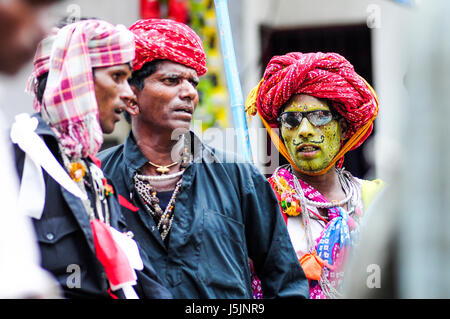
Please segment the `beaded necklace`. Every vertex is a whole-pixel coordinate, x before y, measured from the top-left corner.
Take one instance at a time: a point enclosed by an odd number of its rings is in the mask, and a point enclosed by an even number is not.
[[[173,213],[176,198],[179,192],[182,182],[182,178],[177,182],[175,188],[169,201],[164,211],[163,211],[159,205],[159,200],[157,196],[157,193],[150,184],[148,179],[144,179],[142,175],[136,174],[135,173],[134,178],[135,187],[139,195],[144,202],[144,206],[149,214],[154,217],[157,222],[157,227],[160,233],[163,240],[165,239],[171,228],[174,214]]]
[[[353,221],[354,215],[360,216],[360,205],[361,201],[360,194],[358,190],[358,183],[350,173],[341,169],[336,170],[338,175],[339,181],[345,193],[345,198],[339,202],[315,201],[307,197],[297,177],[293,174],[292,169],[289,164],[280,167],[276,170],[271,179],[274,183],[270,182],[274,187],[280,196],[282,210],[289,216],[296,216],[302,213],[303,223],[305,231],[308,254],[315,255],[318,241],[313,239],[311,227],[311,218],[320,219],[329,222],[319,216],[312,210],[308,207],[319,209],[344,209],[340,207],[347,204],[347,210],[343,210],[347,216],[353,215],[353,217],[348,217],[348,219]],[[342,296],[341,294],[329,280],[329,269],[325,266],[318,282],[321,290],[326,297],[331,298],[338,298]],[[282,174],[280,169],[285,169]],[[352,244],[354,243],[352,238]]]
[[[161,182],[175,179],[179,177],[183,174],[186,167],[189,166],[193,159],[192,155],[186,145],[186,136],[183,134],[182,141],[185,145],[182,153],[181,154],[181,162],[173,162],[172,164],[165,166],[155,164],[149,161],[149,164],[156,167],[163,167],[167,168],[175,164],[180,163],[181,170],[175,173],[166,175],[169,169],[162,171],[157,171],[162,174],[156,176],[139,174],[136,172],[133,178],[134,180],[134,184],[138,194],[142,200],[146,210],[155,220],[162,239],[165,240],[171,228],[174,215],[174,209],[176,198],[179,193],[182,182],[182,177],[178,181],[170,199],[164,211],[162,209],[159,204],[159,200],[155,187],[151,185],[151,182]]]

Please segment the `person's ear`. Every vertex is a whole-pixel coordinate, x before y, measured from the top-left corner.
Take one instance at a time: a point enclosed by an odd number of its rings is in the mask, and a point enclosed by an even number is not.
[[[340,131],[341,141],[347,139],[348,128],[348,124],[346,120],[344,118],[340,118],[338,122]]]
[[[138,103],[138,98],[139,90],[134,86],[130,86],[131,89],[133,93],[133,95],[131,99],[130,98],[127,104],[126,110],[130,115],[134,116],[138,115],[140,111]]]

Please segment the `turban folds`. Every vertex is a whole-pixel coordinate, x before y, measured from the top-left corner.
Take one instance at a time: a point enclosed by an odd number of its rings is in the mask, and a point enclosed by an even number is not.
[[[41,104],[36,97],[37,93],[38,77],[48,72],[49,70],[49,61],[53,44],[54,41],[59,30],[58,28],[54,27],[49,35],[38,44],[36,52],[33,61],[33,71],[28,80],[28,83],[25,91],[29,93],[34,94],[33,109],[38,112],[41,110]]]
[[[182,23],[167,19],[141,19],[128,28],[135,34],[136,56],[133,65],[133,70],[139,70],[145,63],[160,59],[165,59],[185,65],[196,70],[197,74],[201,76],[207,72],[206,63],[206,55],[200,37],[188,26]]]
[[[67,156],[74,158],[86,157],[97,153],[103,142],[103,136],[98,117],[98,107],[96,99],[93,75],[93,67],[108,67],[131,62],[134,57],[134,37],[124,26],[114,26],[104,21],[98,20],[84,20],[66,26],[60,29],[53,41],[51,52],[48,62],[48,75],[46,87],[43,97],[41,113],[43,118],[50,126],[57,136]]]
[[[348,151],[356,148],[362,144],[372,131],[373,127],[373,122],[378,112],[378,102],[376,94],[369,84],[356,73],[352,65],[343,57],[336,53],[305,53],[294,52],[281,56],[276,56],[271,59],[258,86],[252,90],[246,103],[246,111],[253,115],[258,112],[268,130],[277,126],[277,118],[286,102],[295,94],[305,94],[331,101],[331,107],[344,117],[348,123],[347,140],[328,169]],[[283,144],[278,150],[292,163]],[[278,138],[271,134],[272,139]]]

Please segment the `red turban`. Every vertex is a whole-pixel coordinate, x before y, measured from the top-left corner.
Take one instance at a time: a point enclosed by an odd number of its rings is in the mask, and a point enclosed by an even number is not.
[[[141,19],[128,28],[135,34],[136,56],[133,65],[133,70],[139,70],[145,63],[160,59],[167,59],[187,66],[196,70],[197,74],[201,76],[207,72],[206,63],[206,55],[200,37],[188,26],[182,23],[167,19]]]
[[[356,148],[362,144],[372,131],[373,127],[373,122],[378,112],[378,102],[375,92],[367,82],[356,73],[352,65],[341,55],[334,53],[305,53],[294,52],[281,56],[276,56],[271,59],[258,86],[251,92],[246,103],[246,111],[253,114],[257,111],[268,129],[277,127],[276,119],[287,101],[295,94],[305,94],[330,100],[333,108],[345,118],[348,124],[347,143],[341,148],[341,152],[337,156],[337,160],[343,156],[345,152]]]

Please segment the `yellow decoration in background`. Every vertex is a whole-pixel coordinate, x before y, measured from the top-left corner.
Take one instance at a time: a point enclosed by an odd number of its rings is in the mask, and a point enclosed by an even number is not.
[[[223,62],[219,47],[220,43],[218,36],[216,15],[213,0],[189,0],[190,8],[190,25],[199,35],[202,40],[207,57],[207,65],[208,71],[206,75],[201,78],[198,87],[200,102],[194,114],[194,120],[202,121],[202,131],[212,127],[225,128],[230,127],[229,114],[229,98],[224,75]]]

